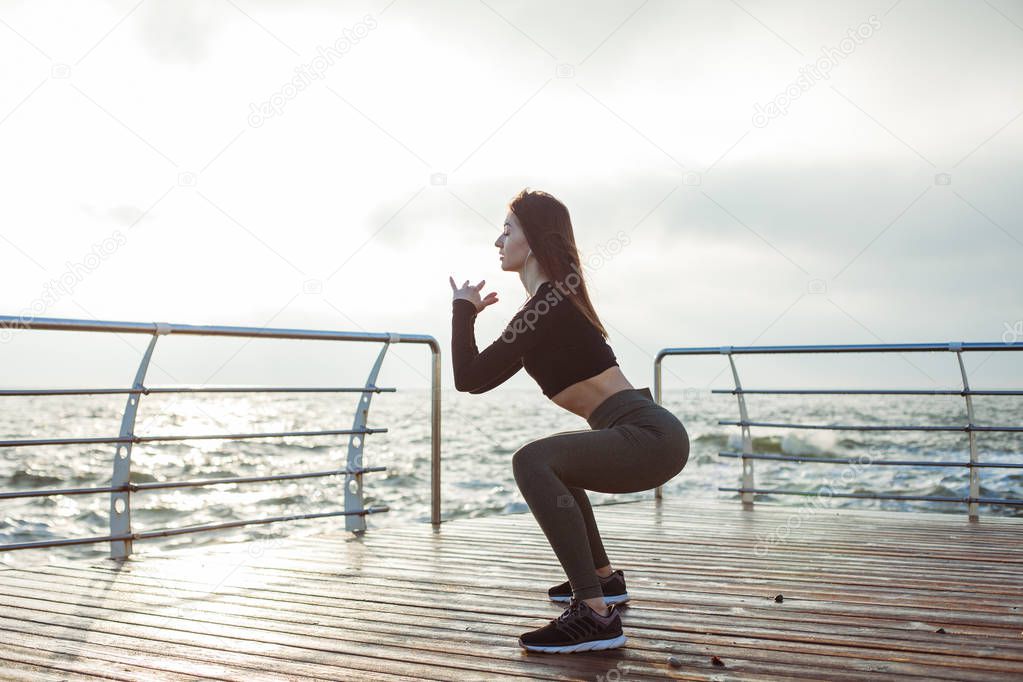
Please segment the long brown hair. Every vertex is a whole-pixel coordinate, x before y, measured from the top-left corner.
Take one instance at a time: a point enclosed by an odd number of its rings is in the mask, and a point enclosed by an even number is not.
[[[582,313],[599,331],[606,340],[608,335],[597,315],[590,300],[583,275],[568,208],[551,194],[538,190],[531,190],[527,187],[520,191],[511,201],[508,206],[521,224],[530,248],[542,269],[551,279],[556,288],[578,308]]]

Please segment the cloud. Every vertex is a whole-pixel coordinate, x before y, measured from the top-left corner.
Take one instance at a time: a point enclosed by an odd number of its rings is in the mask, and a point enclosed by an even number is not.
[[[100,208],[90,205],[82,205],[82,209],[86,214],[102,221],[111,223],[122,226],[129,226],[135,223],[144,213],[144,209],[134,205],[123,204],[104,208]]]
[[[211,3],[200,0],[177,0],[173,3],[151,2],[145,3],[140,9],[141,16],[137,25],[140,32],[140,44],[152,57],[163,63],[194,65],[202,63],[210,52],[210,44],[219,32],[223,22],[223,12],[218,3]]]

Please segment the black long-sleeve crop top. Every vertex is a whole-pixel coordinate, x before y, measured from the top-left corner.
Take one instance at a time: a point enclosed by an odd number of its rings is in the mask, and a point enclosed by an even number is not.
[[[474,326],[477,314],[476,305],[466,299],[453,299],[452,304],[452,363],[456,390],[475,394],[486,392],[503,383],[524,367],[539,385],[544,395],[550,398],[574,383],[596,375],[618,363],[612,350],[598,330],[549,280],[541,284],[537,291],[515,315],[498,338],[480,353],[477,349]]]

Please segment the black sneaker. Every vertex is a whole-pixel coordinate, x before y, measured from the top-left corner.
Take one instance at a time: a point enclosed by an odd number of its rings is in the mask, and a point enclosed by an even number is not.
[[[623,571],[619,568],[606,578],[600,578],[605,604],[614,604],[627,602],[630,598],[627,592]],[[573,594],[569,580],[560,584],[549,589],[549,597],[551,601],[565,603],[570,602]]]
[[[627,640],[622,630],[620,617],[616,605],[609,605],[608,616],[600,616],[583,601],[573,599],[567,609],[559,616],[543,627],[523,634],[518,638],[519,645],[527,650],[548,653],[570,653],[611,649],[623,646]]]

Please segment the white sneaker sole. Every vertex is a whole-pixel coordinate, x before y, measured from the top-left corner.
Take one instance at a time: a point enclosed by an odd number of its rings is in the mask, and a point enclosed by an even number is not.
[[[608,596],[604,596],[604,603],[607,605],[622,603],[626,602],[630,600],[628,593],[624,593],[620,595]],[[567,603],[571,601],[571,596],[557,596],[548,598],[552,601],[562,603]]]
[[[627,642],[627,638],[624,634],[615,638],[603,640],[594,640],[571,645],[555,646],[547,646],[529,645],[519,642],[520,646],[528,650],[549,653],[571,653],[611,649],[623,646]]]

